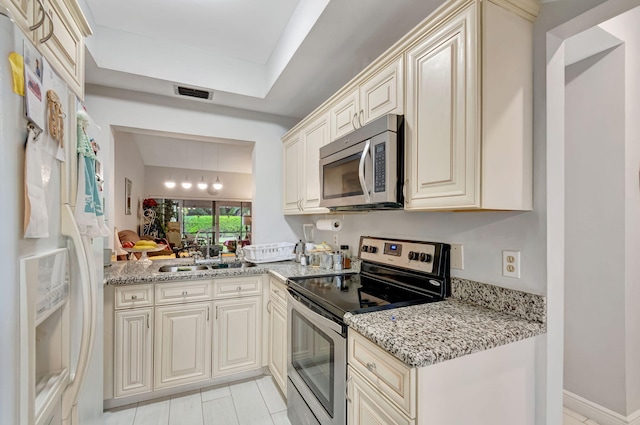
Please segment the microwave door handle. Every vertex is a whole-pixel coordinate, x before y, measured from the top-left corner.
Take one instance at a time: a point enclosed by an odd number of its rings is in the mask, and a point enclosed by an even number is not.
[[[370,139],[365,142],[365,146],[362,153],[359,164],[359,179],[361,187],[367,203],[371,203],[371,199],[369,190],[367,188],[365,176],[365,166],[366,158],[370,151],[371,140]]]

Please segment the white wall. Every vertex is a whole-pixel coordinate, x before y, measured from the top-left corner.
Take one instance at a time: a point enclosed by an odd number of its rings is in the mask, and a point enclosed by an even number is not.
[[[113,172],[109,171],[107,177],[112,183],[114,199],[113,224],[119,231],[126,230],[132,230],[137,232],[140,221],[140,206],[145,194],[145,169],[137,144],[133,142],[130,133],[121,132],[117,132],[115,143],[115,164],[113,164]],[[131,204],[131,215],[125,215],[125,177],[132,181]],[[101,127],[105,126],[95,112],[91,109],[93,119],[100,123]]]
[[[253,152],[253,177],[252,200],[254,230],[253,235],[255,243],[263,243],[295,240],[296,236],[282,216],[282,151],[281,138],[284,133],[295,124],[296,120],[211,105],[171,99],[164,97],[104,88],[92,86],[88,86],[85,102],[94,120],[104,128],[116,129],[120,127],[160,131],[205,137],[212,137],[255,142],[255,148]],[[113,178],[125,180],[119,175]]]
[[[621,46],[611,51],[598,54],[567,67],[566,78],[566,139],[566,188],[565,317],[564,389],[616,412],[626,414],[625,349],[625,277],[624,268],[625,244],[625,167],[624,101],[625,95],[624,69],[625,51]]]

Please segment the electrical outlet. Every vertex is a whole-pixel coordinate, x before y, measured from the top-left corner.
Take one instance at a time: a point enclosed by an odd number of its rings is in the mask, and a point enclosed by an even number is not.
[[[333,245],[337,248],[335,249],[339,249],[339,243],[338,234],[334,234],[333,237]]]
[[[451,244],[450,259],[450,268],[455,269],[464,270],[464,265],[463,244]]]
[[[520,278],[521,270],[520,251],[508,251],[504,250],[502,253],[502,273],[504,277]]]

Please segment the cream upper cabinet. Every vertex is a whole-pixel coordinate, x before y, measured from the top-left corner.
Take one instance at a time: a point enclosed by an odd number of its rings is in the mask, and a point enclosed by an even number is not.
[[[328,209],[320,207],[319,156],[319,149],[329,142],[329,115],[325,113],[302,128],[294,134],[287,137],[284,141],[283,148],[284,177],[283,208],[285,214],[303,214],[326,213]]]
[[[301,200],[301,182],[302,160],[302,146],[298,132],[294,136],[284,141],[283,148],[283,156],[284,170],[283,177],[284,181],[283,196],[283,205],[285,214],[298,214],[302,211]]]
[[[531,210],[532,203],[532,22],[518,14],[490,2],[474,1],[451,15],[448,11],[467,2],[452,2],[424,30],[424,35],[406,52],[407,72],[406,103],[405,210],[495,209],[500,210]]]
[[[32,0],[0,0],[0,4],[4,5],[8,9],[16,23],[26,32],[31,31],[28,27],[42,25],[44,22],[45,17],[41,10],[40,15],[34,18],[34,12],[38,3]]]
[[[0,4],[6,6],[12,14],[16,22],[43,55],[50,65],[60,76],[81,100],[84,96],[84,39],[92,33],[87,21],[82,12],[76,0],[0,0]]]
[[[403,114],[404,106],[404,89],[403,58],[400,56],[382,69],[369,76],[365,76],[362,83],[355,89],[347,94],[330,109],[331,129],[331,141],[341,137],[377,118],[388,113]]]
[[[328,116],[324,114],[316,120],[312,122],[302,130],[302,139],[304,146],[304,159],[303,186],[304,190],[303,194],[302,207],[305,212],[317,212],[315,213],[327,212],[326,208],[320,208],[319,154],[319,149],[329,142],[329,123]]]

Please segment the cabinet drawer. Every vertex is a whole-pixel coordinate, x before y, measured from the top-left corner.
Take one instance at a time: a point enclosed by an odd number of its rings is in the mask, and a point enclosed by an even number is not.
[[[138,307],[153,306],[153,284],[145,284],[143,285],[137,285],[117,287],[115,289],[115,309],[120,309]]]
[[[348,353],[348,364],[360,373],[393,402],[411,418],[415,418],[416,376],[415,368],[410,367],[358,333],[350,330],[348,341],[349,348]]]
[[[271,277],[270,282],[270,300],[281,305],[286,308],[287,304],[287,294],[286,285],[275,279]]]
[[[207,280],[202,281],[166,283],[156,285],[155,300],[156,304],[168,304],[206,300],[211,300],[211,281]]]
[[[250,277],[230,278],[214,280],[214,296],[216,299],[227,298],[249,295],[261,295],[262,287],[262,280],[261,276],[252,276]]]
[[[349,424],[367,424],[402,425],[415,425],[415,419],[408,418],[404,412],[382,395],[355,371],[349,367],[348,378],[348,421]]]

